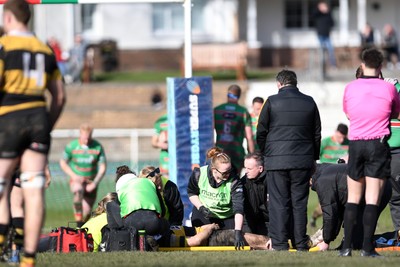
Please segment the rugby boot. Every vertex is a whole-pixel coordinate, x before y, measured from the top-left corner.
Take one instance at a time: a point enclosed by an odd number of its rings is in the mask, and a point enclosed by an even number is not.
[[[373,251],[368,252],[364,250],[361,250],[361,256],[364,257],[384,257],[378,253],[377,253],[375,249],[371,250]]]
[[[13,250],[12,249],[11,256],[8,261],[9,264],[16,264],[20,263],[20,250]]]
[[[341,249],[339,253],[339,256],[344,257],[351,257],[352,255],[352,249],[350,248],[344,248],[346,249]]]

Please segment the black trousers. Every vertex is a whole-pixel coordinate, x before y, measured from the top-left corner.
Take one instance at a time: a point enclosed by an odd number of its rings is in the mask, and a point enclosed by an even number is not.
[[[309,192],[309,182],[311,175],[311,169],[296,169],[294,170],[289,170],[267,171],[267,182],[269,194],[269,234],[272,241],[272,245],[275,250],[288,250],[288,239],[291,239],[293,246],[298,249],[308,249],[307,222],[307,207]]]
[[[124,223],[120,213],[120,205],[115,201],[111,201],[106,204],[107,215],[107,219],[108,225],[110,228],[120,228],[124,226]]]
[[[147,235],[162,235],[169,232],[170,225],[166,219],[159,217],[155,211],[147,210],[138,210],[133,212],[124,218],[124,224],[127,226],[132,226],[139,230],[145,230]]]

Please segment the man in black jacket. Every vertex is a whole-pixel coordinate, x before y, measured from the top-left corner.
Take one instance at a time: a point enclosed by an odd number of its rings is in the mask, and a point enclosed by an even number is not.
[[[309,180],[315,167],[315,161],[319,159],[319,152],[321,140],[321,123],[318,108],[312,97],[302,94],[297,87],[297,75],[291,70],[282,70],[276,77],[279,93],[269,97],[264,105],[259,118],[257,129],[257,142],[261,151],[265,157],[265,167],[267,171],[267,181],[269,197],[269,212],[270,216],[269,232],[272,242],[272,247],[276,250],[289,250],[287,239],[291,239],[293,246],[300,250],[308,250],[309,246],[307,232],[307,206],[309,191]]]
[[[336,67],[336,62],[334,50],[330,37],[330,32],[334,25],[334,23],[329,7],[327,3],[323,1],[318,3],[317,9],[313,15],[314,22],[321,48],[327,50],[328,52],[329,59],[331,66]]]
[[[322,236],[315,244],[322,250],[327,250],[329,247],[329,243],[335,240],[340,231],[343,222],[345,207],[347,200],[347,164],[340,164],[325,163],[317,165],[316,171],[312,177],[312,190],[316,191],[320,202],[323,214]],[[357,224],[354,229],[353,238],[353,249],[361,249],[363,241],[363,233],[362,212],[358,212]],[[391,184],[387,182],[385,187],[379,207],[379,214],[381,213],[388,203],[391,196]],[[361,209],[365,209],[365,202],[359,205]]]
[[[252,153],[245,156],[244,164],[245,174],[241,179],[243,185],[244,207],[244,219],[243,231],[246,232],[268,236],[268,225],[269,221],[268,210],[268,193],[266,181],[266,172],[264,169],[264,158],[262,154],[258,152]]]

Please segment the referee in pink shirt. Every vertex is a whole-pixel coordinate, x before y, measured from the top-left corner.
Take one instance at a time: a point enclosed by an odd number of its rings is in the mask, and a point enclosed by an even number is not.
[[[372,257],[380,256],[375,250],[372,239],[378,219],[378,207],[385,182],[390,176],[390,150],[387,140],[390,134],[389,123],[391,118],[397,118],[400,108],[398,93],[393,85],[379,78],[379,74],[382,68],[383,54],[374,47],[363,51],[361,57],[362,61],[361,66],[363,73],[362,77],[351,82],[346,86],[343,101],[343,109],[350,121],[348,174],[347,178],[348,190],[348,200],[346,206],[344,218],[344,241],[340,256],[352,256],[352,237],[360,202],[365,200],[366,205],[363,216],[364,232],[364,237],[361,256]]]

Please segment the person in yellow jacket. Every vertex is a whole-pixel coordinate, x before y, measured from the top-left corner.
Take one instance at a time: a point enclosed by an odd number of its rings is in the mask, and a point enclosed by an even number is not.
[[[87,232],[92,235],[94,248],[92,252],[97,252],[102,239],[102,234],[101,232],[102,228],[108,224],[107,217],[107,213],[106,204],[112,201],[118,201],[118,195],[114,192],[109,193],[99,201],[97,208],[93,212],[92,216],[81,228],[87,228]]]

